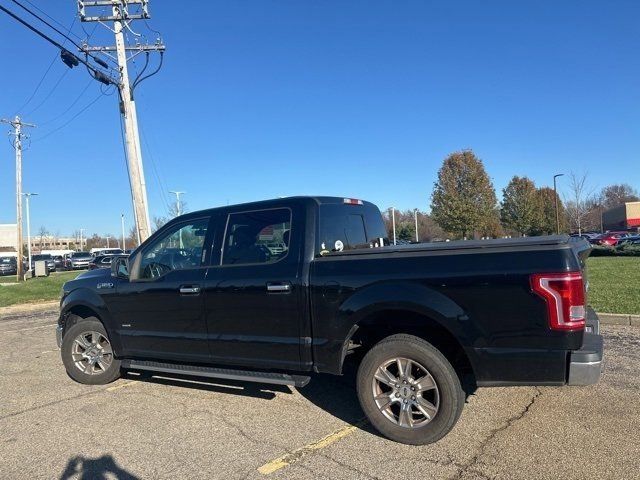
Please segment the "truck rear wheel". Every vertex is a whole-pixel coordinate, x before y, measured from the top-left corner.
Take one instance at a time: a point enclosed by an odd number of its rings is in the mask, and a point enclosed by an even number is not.
[[[120,361],[115,359],[112,347],[103,324],[96,317],[89,317],[72,325],[64,335],[61,348],[61,356],[67,372],[70,377],[79,383],[95,385],[105,384],[115,381],[120,375]]]
[[[405,334],[397,334],[386,338],[374,346],[364,357],[358,371],[357,380],[358,397],[362,408],[371,423],[378,431],[389,439],[403,443],[417,445],[433,443],[445,436],[455,425],[462,411],[465,398],[458,376],[449,361],[433,345],[418,337]]]

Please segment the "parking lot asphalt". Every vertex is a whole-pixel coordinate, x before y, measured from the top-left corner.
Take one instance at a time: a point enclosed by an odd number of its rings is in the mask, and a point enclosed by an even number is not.
[[[106,386],[83,386],[72,381],[64,371],[54,337],[55,311],[8,315],[0,320],[0,479],[141,478],[276,479],[303,478],[360,479],[380,478],[515,479],[625,479],[640,478],[640,327],[604,326],[606,369],[599,385],[588,387],[529,387],[481,389],[470,397],[459,422],[452,432],[437,444],[418,447],[397,444],[380,437],[362,419],[351,377],[316,376],[304,389],[223,381],[187,381],[175,378],[130,376]]]

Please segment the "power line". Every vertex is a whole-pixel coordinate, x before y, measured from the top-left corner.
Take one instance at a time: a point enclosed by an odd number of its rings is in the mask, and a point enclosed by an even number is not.
[[[34,143],[43,140],[48,137],[67,126],[74,120],[99,100],[105,96],[101,92],[97,97],[79,111],[66,122],[58,127],[42,136],[37,138],[33,140]]]
[[[61,56],[66,64],[71,67],[81,63],[87,67],[94,78],[99,81],[106,84],[118,84],[118,82],[104,73],[92,66],[86,61],[78,57],[67,50],[62,45],[15,14],[0,4],[0,10],[6,13],[20,23],[44,39],[58,48],[61,52]]]
[[[51,96],[57,88],[58,86],[64,78],[68,73],[70,69],[65,69],[50,91],[38,105],[25,114],[26,116],[30,116],[42,106]]]
[[[65,115],[65,114],[71,110],[84,94],[92,83],[93,83],[93,79],[89,79],[88,83],[86,85],[80,93],[72,103],[62,112],[56,116],[49,120],[40,123],[40,126],[47,125],[54,122]]]
[[[21,3],[17,0],[10,0],[28,13],[36,18],[70,42],[79,49],[82,49],[80,45],[74,40],[66,34],[34,12]],[[90,57],[100,65],[108,69],[108,65],[101,59],[93,55],[88,54],[85,52],[86,55]]]
[[[58,58],[58,53],[52,59],[49,65],[42,76],[32,93],[20,108],[16,109],[16,114],[26,107],[36,95],[49,72]],[[76,21],[77,17],[75,17],[68,29],[68,32],[70,32],[74,25]],[[62,45],[66,44],[66,39]]]
[[[43,10],[35,4],[29,0],[23,0],[27,3],[40,12],[45,16],[55,23],[64,28],[66,28],[66,26],[48,14]],[[74,36],[80,40],[82,40],[82,38],[74,32],[71,31],[71,27],[66,34],[70,34]],[[76,17],[75,16],[74,21],[75,23],[75,18],[78,18]]]

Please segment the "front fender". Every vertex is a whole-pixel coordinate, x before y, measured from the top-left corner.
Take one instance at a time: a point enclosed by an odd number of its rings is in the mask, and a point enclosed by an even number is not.
[[[84,287],[80,287],[73,290],[66,295],[61,301],[60,310],[59,325],[64,327],[64,323],[69,314],[76,312],[82,312],[85,317],[89,314],[97,317],[103,324],[113,348],[116,356],[122,351],[120,340],[115,334],[115,330],[112,317],[108,308],[102,297],[92,290]]]

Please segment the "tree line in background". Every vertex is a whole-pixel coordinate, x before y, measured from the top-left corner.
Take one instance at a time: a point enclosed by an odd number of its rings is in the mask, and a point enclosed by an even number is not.
[[[589,187],[587,175],[568,174],[568,194],[564,201],[548,186],[537,187],[533,181],[525,176],[514,176],[502,191],[502,201],[498,202],[495,190],[481,160],[470,149],[449,154],[440,168],[431,198],[431,214],[420,212],[418,216],[418,236],[421,241],[440,240],[450,238],[472,238],[543,235],[555,233],[558,222],[560,233],[602,231],[602,212],[625,202],[640,200],[637,191],[627,184],[609,185],[596,193]],[[415,241],[415,212],[411,211],[396,211],[396,239],[404,241]],[[389,212],[384,212],[385,220],[391,238],[392,234],[392,223]],[[556,201],[559,215],[556,220]]]
[[[626,202],[640,200],[637,191],[626,183],[606,186],[597,192],[588,186],[588,175],[567,174],[569,194],[563,200],[548,186],[537,187],[533,181],[527,177],[514,176],[502,191],[502,201],[498,202],[495,190],[481,160],[469,149],[450,154],[442,163],[431,197],[431,214],[417,210],[395,211],[396,239],[407,242],[416,240],[416,217],[419,241],[426,241],[465,238],[474,238],[553,234],[556,230],[556,200],[558,204],[558,217],[561,233],[592,231],[602,231],[602,212]],[[121,235],[99,235],[95,233],[83,239],[82,250],[108,246],[122,248]],[[188,210],[183,200],[179,208],[175,202],[168,206],[167,216],[154,216],[153,221],[154,231],[160,228],[171,219]],[[60,236],[50,234],[43,225],[34,240],[42,245]],[[133,226],[125,239],[127,249],[138,247],[136,230]],[[391,239],[393,235],[390,211],[384,211],[383,216]],[[78,241],[70,249],[80,249],[80,232],[76,231],[73,235]]]

